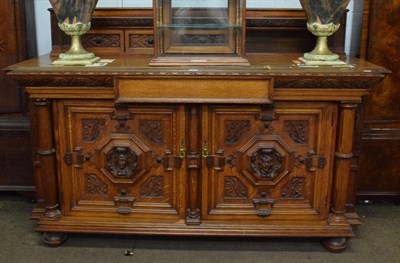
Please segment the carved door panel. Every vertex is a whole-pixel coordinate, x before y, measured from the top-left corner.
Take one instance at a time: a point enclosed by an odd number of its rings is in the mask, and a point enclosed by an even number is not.
[[[275,108],[249,107],[210,107],[204,109],[203,128],[203,160],[208,169],[203,170],[202,193],[203,197],[202,210],[202,219],[220,219],[257,220],[261,222],[271,220],[319,220],[327,218],[329,209],[330,191],[329,186],[333,176],[329,171],[333,161],[334,133],[336,118],[336,106],[328,103],[301,104],[291,103],[276,103]]]
[[[181,123],[183,108],[176,106],[157,107],[135,106],[114,108],[114,103],[109,102],[65,101],[56,104],[56,112],[60,115],[54,118],[59,120],[60,146],[59,153],[63,154],[61,180],[65,215],[81,215],[91,213],[101,213],[107,216],[119,216],[119,214],[135,218],[158,218],[176,220],[182,217],[185,199],[181,195],[184,190],[181,169],[182,159],[178,157],[180,144],[184,137],[184,125]]]

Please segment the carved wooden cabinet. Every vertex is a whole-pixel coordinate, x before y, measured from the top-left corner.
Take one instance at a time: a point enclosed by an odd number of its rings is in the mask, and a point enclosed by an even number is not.
[[[8,68],[8,74],[27,88],[30,99],[35,135],[34,143],[36,166],[36,176],[43,201],[42,209],[35,210],[39,219],[37,230],[44,233],[44,241],[49,245],[60,245],[68,233],[91,233],[232,236],[265,236],[321,237],[328,250],[339,252],[347,246],[347,240],[353,236],[352,225],[357,223],[356,214],[346,214],[346,204],[349,182],[356,108],[370,87],[379,82],[386,74],[386,70],[360,60],[348,61],[358,65],[354,68],[299,68],[291,65],[292,56],[247,56],[252,66],[222,67],[148,67],[151,56],[116,57],[114,62],[104,67],[51,67],[47,56],[24,62]]]

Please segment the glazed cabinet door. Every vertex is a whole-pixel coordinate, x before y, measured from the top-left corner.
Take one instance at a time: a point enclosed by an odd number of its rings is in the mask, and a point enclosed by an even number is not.
[[[203,162],[207,169],[203,169],[202,182],[202,220],[258,220],[260,224],[271,222],[271,220],[322,220],[328,218],[332,176],[330,171],[333,164],[333,153],[335,137],[334,133],[336,122],[336,105],[328,103],[287,103],[279,102],[273,106],[263,107],[259,106],[231,107],[223,106],[207,107],[203,109]]]
[[[179,106],[134,106],[120,105],[116,107],[113,102],[103,101],[60,101],[55,104],[54,119],[58,120],[56,134],[59,147],[58,151],[62,169],[59,174],[60,182],[62,206],[65,215],[73,216],[120,217],[140,219],[150,218],[154,221],[158,219],[176,221],[183,217],[185,202],[184,184],[181,169],[183,159],[179,157],[181,141],[184,140],[183,108]]]

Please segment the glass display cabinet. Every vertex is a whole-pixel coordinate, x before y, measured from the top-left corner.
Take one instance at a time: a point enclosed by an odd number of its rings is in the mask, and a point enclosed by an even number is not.
[[[150,63],[150,65],[174,65],[178,66],[185,65],[250,65],[244,56],[245,46],[245,14],[246,4],[245,0],[153,0],[154,20],[155,57]]]

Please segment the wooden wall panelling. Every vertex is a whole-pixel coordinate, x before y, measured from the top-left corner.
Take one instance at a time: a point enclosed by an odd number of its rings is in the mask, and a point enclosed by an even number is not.
[[[400,127],[400,15],[400,0],[366,0],[363,21],[361,56],[367,60],[385,67],[392,71],[384,81],[372,89],[370,96],[366,100],[363,113],[364,117],[360,142],[360,166],[357,193],[359,200],[371,199],[400,200]]]
[[[0,151],[0,191],[18,191],[23,192],[35,190],[32,171],[32,160],[31,156],[29,118],[27,116],[27,108],[25,95],[23,89],[12,80],[1,69],[0,74]],[[23,0],[5,0],[0,2],[0,69],[4,68],[10,65],[36,55],[35,26],[33,8],[33,1]]]
[[[12,0],[0,1],[0,56],[1,54],[0,67],[2,68],[15,63],[24,58],[25,45],[24,41],[20,41],[22,36],[24,21],[21,17],[23,10],[21,6],[17,5]],[[12,113],[19,112],[21,107],[20,95],[20,91],[17,85],[11,79],[6,77],[5,72],[1,70],[0,75],[0,90],[1,94],[0,101],[0,113]]]

